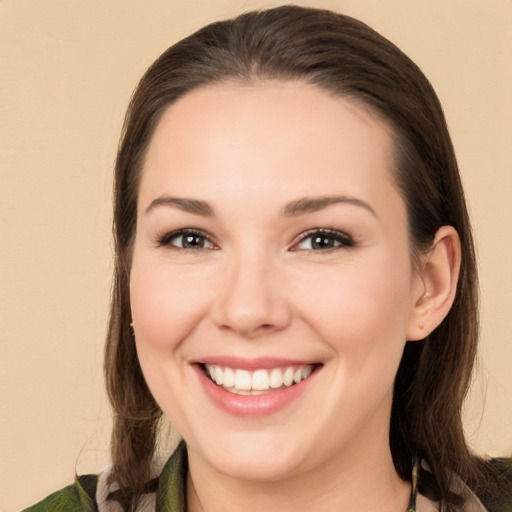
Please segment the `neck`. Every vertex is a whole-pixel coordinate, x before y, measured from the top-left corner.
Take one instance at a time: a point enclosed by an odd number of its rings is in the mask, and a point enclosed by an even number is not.
[[[331,512],[335,510],[349,510],[353,512],[398,512],[405,511],[409,502],[410,484],[401,480],[395,471],[387,441],[382,449],[375,451],[375,443],[370,443],[371,449],[365,449],[364,445],[351,453],[345,453],[341,456],[335,455],[319,468],[277,481],[253,481],[243,480],[222,474],[204,462],[197,454],[189,450],[189,474],[187,478],[187,512],[252,512],[264,510],[268,512],[295,512],[299,510],[313,510],[317,512]]]

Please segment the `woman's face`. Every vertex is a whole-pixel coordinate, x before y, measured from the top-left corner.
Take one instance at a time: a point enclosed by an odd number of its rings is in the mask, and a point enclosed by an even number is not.
[[[385,125],[353,101],[336,97],[307,84],[266,82],[253,85],[218,85],[193,91],[172,105],[162,117],[149,147],[141,178],[130,290],[138,356],[149,388],[163,411],[188,443],[189,452],[213,469],[240,478],[276,480],[315,468],[389,451],[388,432],[393,382],[402,354],[415,302],[424,290],[411,262],[405,206],[392,180],[393,154],[390,134]]]

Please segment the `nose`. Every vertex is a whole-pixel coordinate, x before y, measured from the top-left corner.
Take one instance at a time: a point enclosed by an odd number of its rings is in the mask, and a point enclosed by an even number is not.
[[[211,311],[213,320],[219,328],[232,331],[247,339],[254,339],[286,328],[292,318],[289,301],[285,298],[285,291],[278,270],[264,255],[252,253],[241,256],[233,256],[232,262],[228,264],[224,275],[219,276],[221,283],[218,288]]]

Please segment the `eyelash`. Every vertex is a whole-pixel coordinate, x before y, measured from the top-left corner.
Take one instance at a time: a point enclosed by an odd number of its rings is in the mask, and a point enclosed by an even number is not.
[[[293,247],[295,247],[299,244],[309,239],[313,239],[315,236],[321,238],[334,240],[334,246],[321,249],[291,249],[294,250],[300,250],[316,252],[330,252],[338,249],[354,247],[356,244],[353,238],[349,234],[335,229],[319,228],[314,228],[302,234],[294,244]]]
[[[195,248],[180,247],[173,244],[170,242],[174,239],[182,237],[197,237],[202,239],[207,243],[216,246],[211,240],[206,233],[201,230],[187,228],[189,229],[184,229],[167,233],[159,237],[156,244],[160,247],[168,246],[174,249],[182,251],[190,251],[209,250],[215,247],[199,247]]]
[[[321,228],[314,228],[300,235],[294,242],[291,249],[293,251],[329,252],[334,251],[338,249],[354,247],[356,244],[354,240],[351,236],[344,232],[333,229]],[[157,239],[157,246],[162,247],[170,247],[175,250],[193,252],[216,249],[216,245],[205,232],[201,230],[188,228],[164,234]],[[323,249],[315,249],[313,248],[307,249],[295,248],[300,244],[309,239],[313,239],[315,236],[320,238],[332,240],[334,245]],[[203,246],[197,246],[196,248],[184,247],[180,247],[171,243],[173,239],[183,238],[188,236],[203,239]],[[204,247],[204,244],[210,244],[212,247]]]

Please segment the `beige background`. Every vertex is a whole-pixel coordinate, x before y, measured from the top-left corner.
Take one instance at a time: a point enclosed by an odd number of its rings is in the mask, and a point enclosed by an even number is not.
[[[112,164],[125,107],[138,78],[149,64],[174,41],[210,21],[256,7],[278,5],[279,1],[193,0],[0,0],[0,218],[0,340],[0,511],[15,511],[72,481],[76,465],[78,472],[101,470],[108,462],[109,409],[104,397],[101,365],[111,271],[110,210]],[[298,3],[334,8],[364,20],[402,47],[426,72],[441,97],[458,154],[472,212],[480,256],[483,300],[481,366],[466,412],[468,440],[481,452],[495,454],[512,451],[511,331],[512,281],[512,101],[509,89],[512,82],[512,0],[327,0]]]

